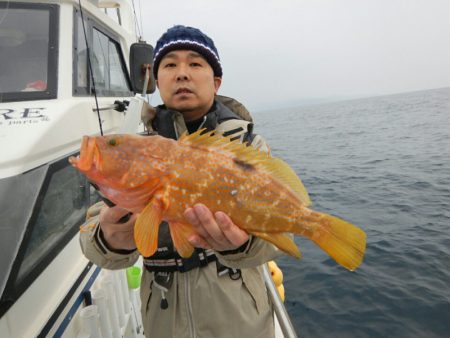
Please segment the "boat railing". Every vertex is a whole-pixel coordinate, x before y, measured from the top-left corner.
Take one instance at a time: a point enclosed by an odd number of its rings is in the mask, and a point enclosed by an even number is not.
[[[263,276],[269,296],[273,305],[274,310],[280,326],[284,338],[297,338],[297,335],[291,321],[286,309],[281,299],[277,289],[273,281],[269,268],[267,264],[263,264]]]

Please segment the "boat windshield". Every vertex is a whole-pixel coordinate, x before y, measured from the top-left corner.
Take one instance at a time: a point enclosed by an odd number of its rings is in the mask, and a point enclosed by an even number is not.
[[[69,155],[19,175],[0,179],[0,220],[0,272],[0,318],[6,311],[34,281],[68,243],[79,232],[79,226],[84,222],[86,213],[88,207],[99,200],[99,195],[88,183],[85,177],[73,168],[68,161]]]
[[[15,101],[53,98],[56,94],[56,70],[57,14],[56,7],[52,5],[22,4],[6,2],[0,2],[0,101]]]

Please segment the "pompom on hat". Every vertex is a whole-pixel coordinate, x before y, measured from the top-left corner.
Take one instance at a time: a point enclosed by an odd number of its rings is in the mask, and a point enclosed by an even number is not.
[[[156,79],[157,76],[159,65],[163,57],[168,53],[175,50],[191,50],[196,52],[203,56],[213,69],[214,76],[218,77],[222,77],[222,69],[218,52],[212,39],[198,29],[191,27],[179,25],[176,25],[165,32],[157,42],[154,50],[153,67],[153,72]]]

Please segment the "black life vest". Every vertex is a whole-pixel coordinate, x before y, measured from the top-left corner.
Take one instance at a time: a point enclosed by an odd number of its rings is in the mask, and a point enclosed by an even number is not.
[[[206,265],[210,262],[216,260],[215,255],[209,250],[197,248],[191,258],[184,259],[175,251],[167,222],[164,221],[160,224],[158,238],[158,248],[155,254],[150,257],[144,258],[144,264],[149,271],[175,271],[184,272],[197,267]],[[160,135],[168,138],[177,139],[178,134],[175,129],[174,121],[174,117],[177,112],[172,110],[167,109],[163,106],[156,107],[156,115],[152,122],[153,129]],[[209,131],[215,130],[217,125],[231,119],[236,119],[243,120],[241,117],[233,112],[220,102],[215,100],[212,109],[207,113],[205,122],[201,126]],[[250,143],[254,136],[252,133],[252,125],[250,122],[247,134],[243,136],[245,140]]]
[[[178,112],[171,110],[167,109],[163,106],[159,106],[156,110],[156,115],[153,121],[152,125],[154,130],[160,135],[168,138],[177,139],[177,133],[175,129],[174,122],[174,116]],[[233,112],[220,102],[219,101],[215,101],[211,110],[207,113],[205,122],[202,124],[202,128],[205,128],[209,131],[215,130],[217,125],[231,119],[237,119],[242,120],[242,118],[238,115]]]

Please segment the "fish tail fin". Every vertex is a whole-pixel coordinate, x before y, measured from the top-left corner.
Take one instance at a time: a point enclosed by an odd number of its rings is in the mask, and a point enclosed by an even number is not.
[[[356,226],[339,218],[329,215],[316,212],[312,212],[311,216],[309,220],[302,219],[292,232],[307,237],[317,244],[320,248],[326,252],[339,264],[353,272],[362,262],[364,256],[366,245],[366,236],[365,232]],[[307,228],[301,223],[311,225]]]

